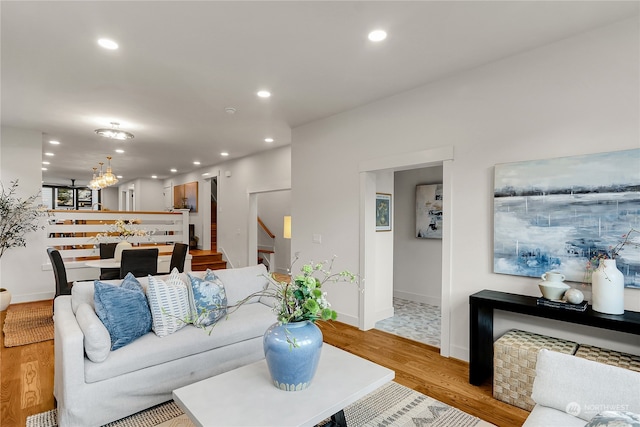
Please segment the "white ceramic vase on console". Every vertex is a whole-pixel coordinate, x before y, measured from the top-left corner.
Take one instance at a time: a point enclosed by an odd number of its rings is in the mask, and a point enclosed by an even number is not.
[[[594,311],[607,314],[624,314],[624,275],[618,270],[615,259],[601,259],[598,268],[592,273],[592,307]]]

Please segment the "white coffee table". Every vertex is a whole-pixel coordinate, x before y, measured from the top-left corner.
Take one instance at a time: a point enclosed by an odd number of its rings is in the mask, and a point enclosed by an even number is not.
[[[396,372],[324,343],[317,372],[309,388],[305,390],[292,392],[279,390],[272,383],[265,360],[260,361],[201,381],[174,391],[173,396],[176,402],[196,425],[210,427],[218,426],[231,427],[240,426],[263,427],[313,426],[325,419],[334,415],[337,422],[344,423],[342,409],[394,379]]]

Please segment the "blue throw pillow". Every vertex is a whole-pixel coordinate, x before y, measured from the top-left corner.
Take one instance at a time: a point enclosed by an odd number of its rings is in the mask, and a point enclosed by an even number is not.
[[[94,283],[94,301],[96,313],[110,334],[111,340],[111,350],[115,350],[124,346],[151,331],[152,321],[150,309],[143,288],[130,272],[125,278],[120,286],[103,283],[97,280]]]
[[[213,271],[208,269],[203,279],[188,274],[190,279],[189,294],[189,300],[192,313],[192,317],[196,326],[205,327],[213,324],[226,314],[227,299],[225,289],[223,284]]]

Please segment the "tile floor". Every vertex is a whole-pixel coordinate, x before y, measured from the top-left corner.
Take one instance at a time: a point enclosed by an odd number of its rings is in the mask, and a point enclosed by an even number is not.
[[[394,310],[394,316],[376,323],[375,327],[380,330],[413,340],[437,347],[440,347],[440,337],[441,319],[439,306],[416,302],[398,298],[393,298]]]

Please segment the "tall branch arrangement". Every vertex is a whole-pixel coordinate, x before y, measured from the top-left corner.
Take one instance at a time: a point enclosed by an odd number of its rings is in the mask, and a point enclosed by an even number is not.
[[[40,193],[24,199],[17,197],[15,193],[18,187],[18,180],[14,180],[11,184],[8,190],[0,183],[1,190],[0,199],[0,259],[7,249],[14,247],[26,247],[26,241],[25,236],[30,232],[34,232],[45,227],[39,225],[38,218],[46,215],[46,211],[44,207],[35,203]]]

